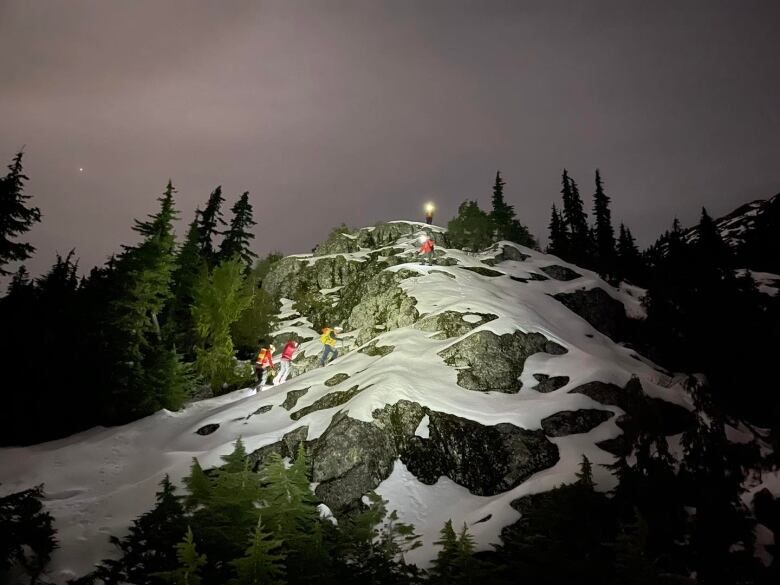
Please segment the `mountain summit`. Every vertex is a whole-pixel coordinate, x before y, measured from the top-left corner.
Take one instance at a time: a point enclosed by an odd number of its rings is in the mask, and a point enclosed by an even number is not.
[[[520,499],[573,480],[584,454],[592,463],[598,490],[612,489],[615,478],[599,464],[613,464],[615,454],[624,453],[636,428],[635,414],[641,410],[657,434],[671,436],[672,447],[690,417],[688,397],[675,378],[620,342],[622,328],[643,317],[641,290],[626,285],[617,290],[589,271],[512,242],[500,242],[479,255],[450,248],[445,229],[415,222],[395,221],[357,230],[338,229],[311,254],[288,256],[275,265],[261,285],[281,303],[274,345],[294,338],[302,344],[287,383],[257,393],[250,388],[191,404],[179,412],[162,411],[122,427],[97,428],[65,439],[35,446],[0,450],[0,482],[5,493],[44,483],[61,542],[52,562],[52,576],[58,581],[88,572],[96,561],[112,553],[107,534],[122,534],[132,519],[148,509],[164,473],[179,483],[196,456],[204,468],[219,465],[239,436],[257,466],[272,452],[291,458],[301,441],[308,450],[313,483],[324,513],[338,517],[356,508],[372,489],[386,499],[402,521],[413,523],[424,544],[406,557],[424,567],[434,556],[433,545],[444,522],[467,523],[479,549],[488,548],[505,528],[518,520]],[[342,326],[337,359],[318,368],[322,327]],[[421,266],[417,251],[420,235],[426,233],[435,241],[434,266]]]

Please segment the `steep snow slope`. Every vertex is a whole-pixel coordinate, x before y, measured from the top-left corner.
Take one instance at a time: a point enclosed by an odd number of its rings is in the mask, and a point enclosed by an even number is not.
[[[205,467],[216,465],[240,435],[251,452],[267,448],[284,449],[284,436],[310,441],[317,492],[333,509],[346,503],[341,494],[357,485],[376,489],[423,537],[424,544],[409,560],[425,565],[434,553],[432,544],[446,519],[468,524],[481,549],[498,540],[500,530],[520,517],[510,504],[520,497],[572,480],[584,453],[596,464],[612,463],[614,456],[602,448],[620,437],[621,391],[634,375],[646,395],[689,408],[674,380],[632,351],[601,333],[553,296],[598,288],[624,306],[630,318],[643,316],[636,291],[613,289],[592,273],[548,255],[505,242],[480,255],[440,247],[435,267],[420,266],[414,258],[416,231],[427,227],[413,222],[398,222],[381,229],[384,245],[363,248],[373,228],[340,236],[351,251],[319,255],[299,255],[286,261],[296,270],[315,268],[323,262],[357,263],[353,276],[381,261],[377,278],[397,278],[381,292],[392,292],[406,312],[402,317],[364,295],[344,323],[370,323],[360,328],[347,329],[341,357],[324,368],[311,369],[321,347],[310,319],[295,312],[291,299],[283,299],[278,337],[296,335],[305,341],[296,362],[300,374],[283,385],[256,394],[250,389],[191,404],[181,412],[162,412],[119,428],[95,429],[58,441],[30,447],[0,449],[0,494],[44,483],[61,542],[51,565],[51,578],[57,583],[90,570],[94,562],[112,554],[108,534],[122,535],[133,518],[149,509],[158,483],[166,473],[177,483],[187,473],[193,456]],[[443,435],[489,454],[517,447],[516,460],[502,461],[506,469],[493,478],[468,455],[441,452]],[[409,434],[388,439],[386,450],[361,451],[362,445],[333,446],[351,436],[345,429],[379,440],[395,432],[383,417],[394,404],[399,418],[411,422]],[[352,277],[320,289],[319,294],[336,308]],[[506,362],[511,340],[517,348],[542,344],[525,359]],[[600,466],[594,465],[595,478],[601,490],[612,487],[613,478]],[[514,381],[511,388],[501,387],[491,376],[500,374]],[[577,411],[589,415],[584,428],[569,415]],[[444,462],[438,467],[427,466],[431,452]]]

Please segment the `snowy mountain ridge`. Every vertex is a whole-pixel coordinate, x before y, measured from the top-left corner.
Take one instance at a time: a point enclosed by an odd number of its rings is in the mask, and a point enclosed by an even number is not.
[[[754,229],[757,219],[764,214],[769,207],[780,195],[777,194],[767,199],[759,199],[742,205],[731,212],[715,220],[715,224],[722,239],[733,248],[737,248],[745,242],[745,236]],[[684,231],[684,238],[686,242],[692,242],[698,240],[698,227],[694,226]]]
[[[433,545],[445,520],[468,525],[479,549],[487,549],[520,514],[511,504],[521,497],[573,481],[583,454],[594,463],[594,478],[600,490],[613,488],[615,478],[599,464],[611,464],[631,426],[625,424],[638,400],[662,411],[672,445],[690,405],[677,380],[591,325],[602,309],[630,320],[644,316],[638,289],[612,287],[593,273],[534,250],[505,241],[478,255],[448,247],[445,229],[401,220],[334,235],[314,253],[286,257],[272,270],[262,285],[282,302],[276,341],[296,338],[303,342],[294,364],[297,373],[284,384],[256,393],[250,388],[191,404],[179,412],[163,411],[121,427],[93,429],[64,439],[29,447],[0,449],[0,494],[44,483],[61,542],[52,562],[50,576],[56,583],[88,572],[96,561],[114,554],[107,535],[123,535],[132,519],[149,509],[164,473],[179,484],[196,456],[204,468],[218,465],[239,435],[257,463],[273,450],[288,457],[301,440],[310,452],[316,494],[336,516],[356,505],[367,491],[376,490],[422,537],[423,545],[406,558],[425,567],[434,554]],[[345,326],[339,358],[322,369],[315,366],[321,347],[317,320]],[[438,243],[434,267],[421,266],[416,256],[417,236],[426,229]]]

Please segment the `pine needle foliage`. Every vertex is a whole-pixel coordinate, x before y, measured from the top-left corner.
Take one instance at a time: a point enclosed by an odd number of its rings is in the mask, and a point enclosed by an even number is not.
[[[24,192],[24,184],[29,178],[24,174],[22,162],[23,152],[19,151],[14,157],[8,168],[8,173],[0,179],[0,276],[11,274],[3,267],[11,262],[22,261],[31,257],[35,250],[32,244],[15,241],[21,236],[30,230],[33,225],[41,220],[41,213],[37,207],[29,206],[28,200],[32,197]]]
[[[243,264],[237,257],[221,263],[210,272],[203,271],[194,290],[192,312],[195,328],[199,341],[196,351],[195,369],[208,383],[215,393],[225,390],[241,379],[236,372],[235,353],[230,329],[242,313],[251,303],[254,292],[252,284],[245,277]]]
[[[282,542],[264,529],[261,518],[259,518],[250,545],[247,549],[245,556],[231,562],[237,573],[237,577],[230,581],[230,585],[281,585],[285,583],[285,567],[283,563],[285,556],[281,550]]]

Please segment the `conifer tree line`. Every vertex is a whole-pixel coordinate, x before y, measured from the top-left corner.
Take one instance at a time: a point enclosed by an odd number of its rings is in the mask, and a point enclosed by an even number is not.
[[[595,170],[595,185],[593,197],[593,224],[589,225],[584,203],[577,183],[565,168],[562,173],[561,208],[553,204],[549,227],[549,241],[547,252],[558,256],[567,261],[593,270],[612,283],[627,280],[636,284],[643,276],[643,261],[630,229],[621,223],[616,237],[610,206],[611,198],[606,194],[600,171]]]
[[[247,357],[254,351],[257,339],[269,330],[276,303],[259,287],[259,277],[276,257],[256,262],[257,256],[251,247],[255,222],[248,192],[242,193],[231,207],[228,221],[224,217],[222,188],[217,186],[192,219],[182,242],[176,241],[175,228],[179,218],[174,185],[169,181],[157,201],[157,211],[132,225],[138,242],[124,247],[104,264],[80,278],[74,250],[57,258],[53,266],[41,277],[31,278],[23,264],[12,276],[6,296],[0,299],[0,318],[4,325],[0,351],[9,367],[4,373],[10,403],[0,416],[0,444],[35,442],[68,434],[98,424],[119,424],[150,414],[162,408],[176,410],[203,383],[215,394],[240,386],[252,373],[237,366],[236,355]],[[7,274],[7,263],[28,259],[35,250],[21,238],[42,217],[38,209],[29,205],[30,196],[24,192],[25,180],[20,152],[0,182],[0,271]]]
[[[492,192],[492,208],[490,212],[486,212],[480,209],[476,201],[468,200],[463,202],[459,207],[457,216],[448,222],[448,236],[453,246],[475,252],[482,251],[498,241],[507,240],[515,242],[528,247],[535,248],[537,244],[536,240],[530,233],[527,227],[518,220],[513,206],[506,201],[504,194],[504,188],[506,184],[501,175],[497,170]]]

